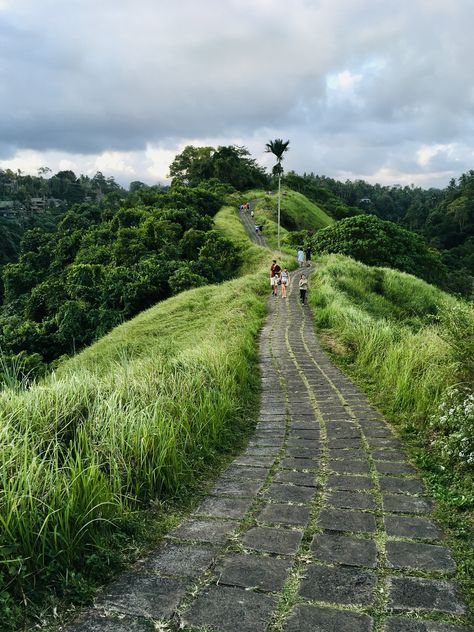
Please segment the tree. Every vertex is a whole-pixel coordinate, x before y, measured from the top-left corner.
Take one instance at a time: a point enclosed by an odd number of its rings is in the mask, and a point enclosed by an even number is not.
[[[278,176],[278,212],[277,216],[278,228],[278,250],[280,250],[280,219],[281,197],[281,177],[283,173],[283,169],[281,163],[285,152],[288,151],[289,140],[285,142],[281,139],[276,139],[273,141],[269,141],[266,145],[265,151],[268,153],[272,153],[275,157],[277,162],[272,171],[276,175]]]
[[[312,239],[313,251],[320,253],[340,253],[354,258],[368,265],[394,268],[417,276],[429,282],[444,286],[446,271],[439,253],[429,247],[422,237],[391,222],[382,220],[372,215],[360,215],[355,217],[342,219],[334,224],[318,231]]]

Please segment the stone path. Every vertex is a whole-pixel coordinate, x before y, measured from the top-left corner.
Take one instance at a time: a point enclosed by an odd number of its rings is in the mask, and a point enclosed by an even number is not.
[[[315,337],[309,309],[298,304],[296,284],[287,298],[269,298],[269,317],[261,335],[261,408],[256,431],[245,452],[224,471],[210,494],[185,522],[170,534],[162,548],[105,590],[93,611],[68,630],[72,632],[144,632],[148,630],[212,630],[222,632],[466,632],[473,629],[459,624],[466,610],[453,578],[455,564],[438,527],[429,519],[432,504],[400,444],[377,411],[371,407],[362,393],[324,356]]]
[[[255,207],[259,200],[256,199],[249,202],[250,206],[250,210],[248,211],[238,210],[239,216],[243,224],[246,229],[251,241],[261,246],[268,247],[267,241],[264,235],[260,233],[255,233],[255,223],[253,219],[250,214]]]

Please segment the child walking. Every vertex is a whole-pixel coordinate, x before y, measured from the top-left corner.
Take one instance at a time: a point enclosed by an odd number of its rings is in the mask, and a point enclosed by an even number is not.
[[[287,298],[287,288],[289,285],[289,272],[287,268],[283,268],[285,269],[281,272],[281,294],[282,298]]]
[[[308,282],[307,278],[305,274],[301,274],[300,281],[299,279],[300,300],[303,306],[306,302],[306,297],[308,289]]]

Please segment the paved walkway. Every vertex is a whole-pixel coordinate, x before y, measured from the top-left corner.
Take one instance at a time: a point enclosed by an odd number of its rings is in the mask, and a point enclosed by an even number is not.
[[[268,247],[267,241],[265,237],[262,233],[256,233],[255,228],[255,222],[250,213],[255,207],[259,200],[257,199],[249,201],[250,206],[250,210],[238,210],[239,216],[243,224],[246,229],[251,241],[261,246]]]
[[[362,393],[336,368],[321,350],[315,337],[309,309],[298,304],[296,283],[287,299],[269,298],[269,316],[260,341],[262,387],[261,408],[256,431],[246,450],[223,473],[210,494],[188,520],[170,534],[162,548],[105,590],[92,613],[68,630],[72,632],[143,632],[151,630],[213,630],[221,632],[459,632],[470,628],[454,625],[466,610],[452,577],[456,564],[443,544],[441,531],[430,519],[431,502],[400,444],[377,411],[371,407]]]

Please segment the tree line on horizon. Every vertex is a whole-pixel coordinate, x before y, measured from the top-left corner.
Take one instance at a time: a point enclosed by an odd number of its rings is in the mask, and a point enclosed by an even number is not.
[[[342,252],[372,265],[386,265],[410,272],[453,292],[471,296],[474,265],[474,171],[464,174],[444,190],[370,185],[362,181],[343,183],[315,174],[268,174],[250,155],[246,147],[187,147],[170,164],[171,186],[150,186],[135,180],[127,191],[101,173],[91,178],[64,171],[46,178],[46,172],[34,177],[0,170],[0,199],[15,194],[20,198],[40,192],[64,196],[62,204],[16,221],[0,218],[0,354],[4,361],[20,362],[26,374],[40,375],[62,355],[70,355],[106,333],[117,324],[153,304],[183,290],[232,278],[242,261],[236,247],[213,230],[213,218],[228,194],[275,187],[278,175],[286,187],[301,192],[338,221],[311,238],[315,251]],[[282,226],[286,222],[282,200]]]

